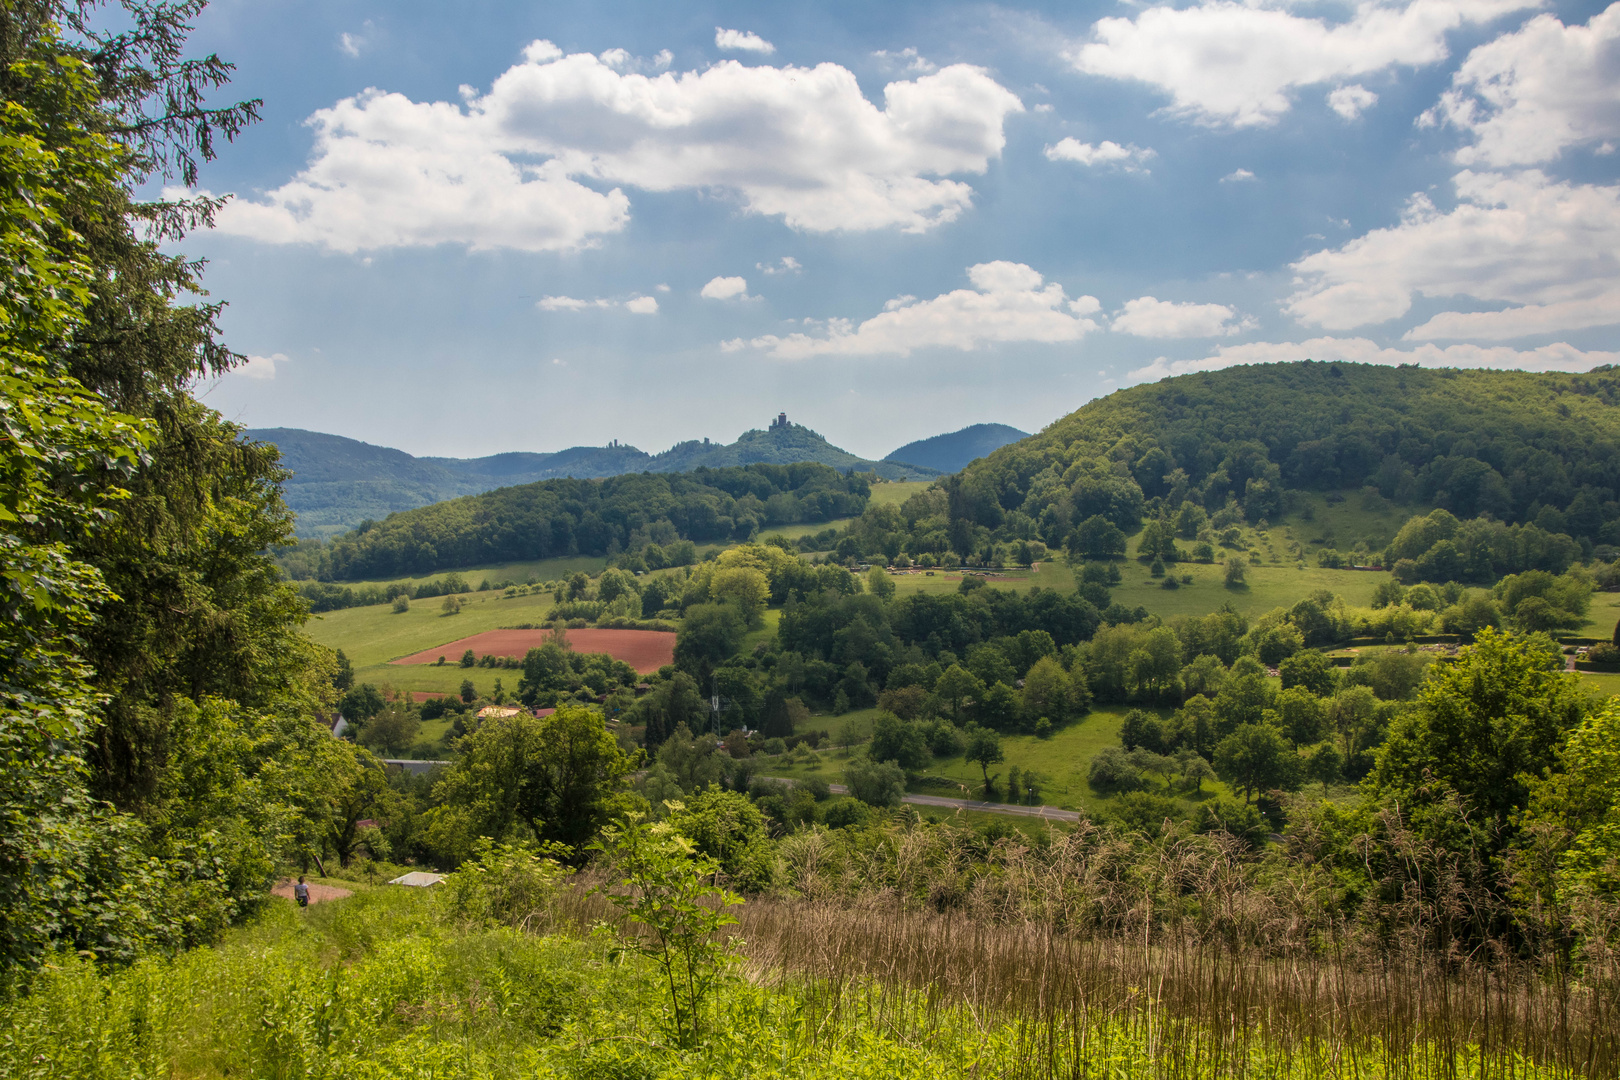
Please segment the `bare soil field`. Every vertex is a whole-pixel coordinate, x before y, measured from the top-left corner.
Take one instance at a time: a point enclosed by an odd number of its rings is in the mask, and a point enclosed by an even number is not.
[[[676,633],[664,631],[604,629],[573,629],[566,632],[571,649],[584,653],[605,653],[628,664],[639,673],[648,674],[673,661]],[[551,630],[490,630],[390,661],[395,664],[433,664],[443,655],[449,664],[458,662],[466,650],[471,649],[476,656],[492,655],[522,657],[528,650],[545,644],[551,637]]]

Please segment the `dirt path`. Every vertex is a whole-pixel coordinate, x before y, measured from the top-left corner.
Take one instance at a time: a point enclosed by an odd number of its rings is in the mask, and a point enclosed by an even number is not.
[[[342,899],[352,895],[352,890],[315,883],[309,883],[310,904]],[[283,879],[275,884],[271,891],[272,895],[284,898],[290,901],[294,898],[292,879]]]

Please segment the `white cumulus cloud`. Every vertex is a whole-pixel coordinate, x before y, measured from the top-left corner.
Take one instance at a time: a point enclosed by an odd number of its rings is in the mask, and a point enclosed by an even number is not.
[[[1372,231],[1338,248],[1315,253],[1293,264],[1299,286],[1285,308],[1303,323],[1339,330],[1386,321],[1407,314],[1416,296],[1469,299],[1477,303],[1512,305],[1501,311],[1443,313],[1407,333],[1407,339],[1468,338],[1500,340],[1620,323],[1620,187],[1555,182],[1536,170],[1513,174],[1461,172],[1454,179],[1459,204],[1442,213],[1425,194],[1413,195],[1399,225]]]
[[[1448,346],[1422,345],[1409,349],[1383,347],[1365,338],[1319,337],[1296,343],[1255,343],[1218,347],[1215,353],[1202,359],[1171,361],[1164,357],[1129,373],[1128,378],[1140,381],[1248,364],[1280,363],[1312,359],[1321,362],[1339,361],[1394,366],[1409,364],[1427,367],[1514,369],[1538,372],[1584,372],[1597,365],[1620,363],[1620,352],[1582,351],[1562,342],[1530,350],[1520,350],[1504,346],[1454,345]]]
[[[1112,141],[1104,141],[1097,145],[1081,142],[1071,137],[1065,137],[1057,143],[1046,147],[1043,153],[1048,160],[1056,162],[1071,162],[1090,167],[1103,166],[1114,166],[1129,172],[1148,172],[1144,166],[1147,161],[1157,156],[1153,149],[1137,147],[1133,144],[1123,146]]]
[[[725,50],[754,52],[768,55],[776,51],[775,46],[755,33],[716,27],[715,42],[717,47]]]
[[[218,216],[222,231],[270,242],[309,242],[340,251],[456,243],[475,249],[566,250],[589,246],[626,225],[631,201],[616,184],[651,191],[704,190],[729,194],[749,213],[778,217],[794,228],[817,232],[895,228],[918,233],[955,219],[971,205],[974,189],[954,175],[982,173],[1003,150],[1005,117],[1024,109],[1018,98],[979,68],[961,64],[884,87],[882,109],[864,97],[852,72],[832,63],[809,68],[756,66],[725,60],[704,70],[653,75],[615,69],[633,64],[617,53],[564,55],[550,42],[538,41],[483,94],[464,89],[465,103],[420,102],[374,89],[316,112],[308,121],[316,139],[310,162],[295,178],[257,198],[235,198]]]
[[[638,295],[625,300],[598,298],[588,300],[566,296],[548,296],[542,297],[535,306],[542,311],[553,312],[561,311],[574,312],[590,309],[606,309],[622,308],[634,314],[654,314],[659,310],[656,298]]]
[[[927,74],[937,70],[937,65],[920,56],[917,49],[912,46],[899,51],[877,50],[872,53],[873,58],[890,70],[897,69],[910,73]]]
[[[1116,332],[1151,338],[1181,338],[1227,336],[1256,326],[1252,319],[1240,318],[1232,308],[1225,305],[1162,301],[1150,296],[1143,296],[1126,302],[1112,319],[1111,329]]]
[[[768,276],[774,276],[799,273],[802,269],[802,264],[795,258],[791,256],[783,256],[777,263],[756,263],[756,268]]]
[[[1378,95],[1359,84],[1350,84],[1331,91],[1327,98],[1329,108],[1347,121],[1356,121],[1364,111],[1373,106],[1378,100]]]
[[[1244,168],[1239,168],[1221,177],[1219,183],[1236,183],[1256,180],[1256,176],[1251,170]]]
[[[1620,135],[1620,4],[1614,4],[1584,25],[1566,26],[1551,14],[1536,16],[1519,29],[1472,50],[1453,78],[1453,84],[1435,108],[1420,118],[1420,125],[1443,120],[1470,134],[1475,141],[1455,154],[1460,164],[1497,167],[1534,164],[1554,159],[1566,148]]]
[[[257,380],[269,380],[275,377],[278,365],[287,363],[289,358],[284,354],[276,353],[268,356],[248,355],[246,362],[233,369],[231,373]]]
[[[738,298],[747,299],[747,284],[745,278],[738,276],[727,277],[717,276],[704,285],[700,292],[702,298],[721,300]]]
[[[1092,40],[1068,52],[1067,59],[1082,73],[1151,84],[1170,95],[1169,112],[1210,125],[1255,126],[1272,124],[1291,108],[1294,89],[1355,78],[1394,67],[1428,65],[1447,58],[1446,33],[1461,26],[1487,22],[1513,11],[1539,6],[1540,0],[1412,0],[1405,4],[1362,0],[1348,19],[1335,23],[1294,14],[1286,5],[1209,0],[1186,7],[1154,6],[1132,18],[1102,18],[1092,27]]]
[[[722,343],[723,350],[760,349],[777,359],[794,360],[824,355],[850,356],[907,355],[917,349],[935,347],[970,351],[993,344],[1031,342],[1060,343],[1077,341],[1098,328],[1091,316],[1101,308],[1095,297],[1083,296],[1070,300],[1059,283],[1043,283],[1042,274],[1023,264],[1000,261],[971,266],[966,273],[973,288],[955,290],[922,302],[908,296],[887,303],[884,311],[856,325],[845,319],[828,320],[822,334],[767,335],[749,340],[735,339]]]

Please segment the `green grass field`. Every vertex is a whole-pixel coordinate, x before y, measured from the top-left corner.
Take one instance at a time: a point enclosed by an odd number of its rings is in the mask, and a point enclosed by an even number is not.
[[[875,506],[893,505],[898,506],[903,503],[912,495],[925,490],[934,483],[930,479],[921,481],[899,481],[879,483],[872,485],[869,503]]]
[[[1313,591],[1326,588],[1353,606],[1368,606],[1378,585],[1388,579],[1386,574],[1344,570],[1329,570],[1308,566],[1303,570],[1293,566],[1247,566],[1245,585],[1232,588],[1225,586],[1223,565],[1176,564],[1174,573],[1193,575],[1193,583],[1174,590],[1163,589],[1141,564],[1132,560],[1122,565],[1123,581],[1110,589],[1115,601],[1130,607],[1140,606],[1168,621],[1178,616],[1204,615],[1229,602],[1235,610],[1252,617],[1279,607],[1288,607]]]
[[[1002,740],[1006,760],[990,770],[992,777],[1000,776],[1004,784],[1009,768],[1015,765],[1023,772],[1034,770],[1041,778],[1041,803],[1092,814],[1106,813],[1113,798],[1100,796],[1087,785],[1086,776],[1091,758],[1102,749],[1119,746],[1119,731],[1127,706],[1104,706],[1068,724],[1043,741],[1031,735],[1007,735]],[[936,760],[921,776],[944,778],[954,783],[954,788],[937,783],[912,783],[910,790],[917,793],[972,799],[982,798],[982,776],[979,766],[957,757]],[[842,749],[823,750],[813,763],[795,762],[786,757],[760,757],[759,767],[762,774],[792,778],[818,777],[831,783],[839,783],[850,755]],[[862,740],[869,738],[876,709],[864,709],[837,716],[813,716],[800,730],[828,730],[837,739],[845,723],[851,723]],[[1218,781],[1206,781],[1202,794],[1170,791],[1158,777],[1150,777],[1148,791],[1173,796],[1186,811],[1226,790]]]
[[[458,615],[443,615],[439,597],[413,601],[409,611],[396,614],[388,604],[351,608],[310,617],[305,631],[317,643],[344,650],[355,670],[356,681],[405,690],[454,693],[464,679],[471,679],[481,693],[492,693],[497,678],[509,692],[516,687],[518,672],[484,668],[463,669],[456,665],[460,655],[447,656],[447,665],[389,665],[388,661],[490,629],[543,621],[554,604],[549,594],[536,594],[508,599],[498,592],[462,594],[463,607]]]
[[[820,523],[805,523],[765,527],[760,533],[761,537],[777,535],[793,540],[819,533],[829,528],[844,530],[855,518],[842,518]]]
[[[521,584],[531,581],[542,582],[566,577],[578,571],[594,576],[607,567],[607,559],[600,557],[579,556],[566,558],[484,564],[455,571],[476,588],[481,581],[487,579],[491,584],[509,580]],[[451,571],[446,570],[429,574],[359,581],[347,581],[340,583],[351,586],[371,584],[386,585],[397,581],[414,585],[442,578]]]
[[[1601,592],[1593,594],[1587,625],[1575,633],[1579,635],[1607,639],[1612,637],[1620,620],[1620,593]]]

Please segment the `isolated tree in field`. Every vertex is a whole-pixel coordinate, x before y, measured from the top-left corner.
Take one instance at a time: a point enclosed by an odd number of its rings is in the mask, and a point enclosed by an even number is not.
[[[1005,760],[1000,736],[994,731],[975,724],[968,727],[964,757],[965,762],[980,764],[983,783],[985,788],[989,788],[988,768]]]
[[[896,589],[894,581],[881,566],[873,565],[866,574],[866,587],[871,594],[886,601],[894,596]]]
[[[473,649],[468,648],[463,654],[460,660],[460,666],[464,668],[471,668],[475,666],[477,661],[477,657]]]
[[[470,679],[465,679],[461,684],[459,690],[459,696],[463,703],[470,704],[476,700],[477,696],[477,691],[475,685]]]
[[[1196,792],[1201,793],[1203,782],[1216,778],[1216,774],[1207,761],[1199,754],[1189,751],[1185,751],[1177,756],[1177,761],[1184,784],[1191,784]]]
[[[1246,581],[1246,569],[1242,560],[1236,557],[1226,559],[1224,577],[1224,582],[1227,588],[1235,588],[1243,586]]]
[[[1126,554],[1126,534],[1103,515],[1094,515],[1080,524],[1073,537],[1073,549],[1088,559],[1106,559],[1122,557]]]
[[[441,605],[441,609],[445,615],[454,615],[459,614],[462,608],[462,600],[458,595],[452,594],[447,594],[444,599]]]
[[[392,603],[392,609],[394,613],[399,614],[407,612],[410,606],[410,599],[408,595],[404,593],[400,593],[394,599]]]

